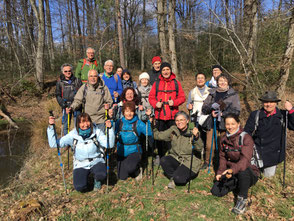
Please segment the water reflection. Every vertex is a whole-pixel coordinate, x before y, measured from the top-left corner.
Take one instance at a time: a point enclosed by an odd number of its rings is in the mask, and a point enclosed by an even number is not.
[[[20,125],[20,129],[13,129],[8,126],[5,130],[0,130],[0,186],[6,185],[11,179],[20,169],[23,164],[23,161],[25,158],[26,151],[30,143],[31,132],[28,126],[24,123],[23,125]]]

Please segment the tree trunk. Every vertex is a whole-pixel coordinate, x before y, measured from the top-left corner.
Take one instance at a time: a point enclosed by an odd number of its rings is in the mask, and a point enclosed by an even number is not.
[[[69,0],[67,0],[67,23],[68,29],[67,36],[69,45],[68,49],[69,47],[68,53],[71,58],[74,53],[75,55],[74,51],[72,35],[72,14],[71,5]]]
[[[142,34],[142,39],[141,37],[142,42],[141,51],[141,70],[142,72],[145,68],[145,42],[146,36],[145,38],[146,34],[146,0],[143,0],[143,19],[142,17],[143,28],[141,32]]]
[[[43,90],[44,86],[44,77],[43,73],[44,67],[44,57],[45,29],[45,23],[44,8],[44,4],[43,0],[38,0],[38,10],[34,0],[30,0],[31,5],[36,17],[37,17],[38,25],[38,39],[37,44],[36,65],[36,74],[37,88],[41,90]]]
[[[64,37],[65,37],[63,25],[63,19],[61,9],[60,1],[58,1],[58,7],[59,5],[58,9],[60,22],[61,35],[62,41],[62,49],[61,53],[65,53],[65,41]]]
[[[123,41],[122,26],[121,20],[120,5],[120,0],[116,0],[115,3],[116,11],[117,27],[118,36],[119,46],[120,63],[124,70],[126,68],[125,64],[124,51]]]
[[[79,13],[79,9],[77,0],[74,0],[75,6],[76,17],[77,27],[79,39],[79,50],[78,55],[81,57],[83,53],[82,37],[80,22]]]
[[[46,6],[46,15],[47,31],[48,37],[47,35],[48,47],[49,52],[50,66],[52,71],[54,71],[54,62],[55,58],[54,51],[54,47],[52,31],[51,18],[49,2],[49,0],[45,0]]]
[[[230,26],[229,22],[230,24],[229,16],[229,0],[225,0],[225,6],[224,4],[225,10],[225,15],[226,23],[226,27],[229,28]]]
[[[171,64],[173,73],[178,74],[177,59],[176,49],[175,42],[175,35],[174,31],[175,25],[175,14],[176,0],[170,0],[169,3],[169,13],[168,26],[169,42],[169,46],[171,58]]]
[[[287,46],[284,54],[283,57],[280,69],[280,77],[277,88],[276,89],[279,96],[279,97],[286,98],[284,95],[285,90],[287,81],[289,76],[290,66],[291,68],[293,54],[294,48],[294,8],[292,8],[291,11],[291,17],[289,21],[289,26],[288,35]]]
[[[165,21],[164,17],[167,15],[164,12],[164,0],[158,0],[157,3],[157,16],[158,32],[160,45],[161,53],[164,62],[165,61],[169,61],[169,58],[167,50],[166,36],[165,27]]]

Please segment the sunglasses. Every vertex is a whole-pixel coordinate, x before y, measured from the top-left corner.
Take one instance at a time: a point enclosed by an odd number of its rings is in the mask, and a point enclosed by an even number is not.
[[[65,73],[70,73],[72,71],[62,71]]]

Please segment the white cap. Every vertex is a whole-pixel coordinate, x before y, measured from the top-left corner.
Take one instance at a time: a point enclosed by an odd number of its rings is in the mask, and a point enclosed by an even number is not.
[[[147,72],[143,72],[143,73],[139,75],[139,81],[141,81],[141,79],[146,79],[150,80],[149,74]]]

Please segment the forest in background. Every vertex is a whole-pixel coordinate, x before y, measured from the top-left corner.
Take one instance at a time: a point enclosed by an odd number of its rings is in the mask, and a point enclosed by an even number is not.
[[[58,77],[61,64],[67,62],[75,65],[79,59],[85,57],[85,51],[88,46],[96,49],[96,57],[102,62],[108,59],[114,60],[115,64],[134,70],[147,70],[151,68],[151,60],[153,56],[160,55],[164,61],[170,62],[175,73],[183,80],[186,74],[200,72],[210,75],[212,64],[221,64],[242,88],[246,96],[257,98],[264,90],[271,89],[277,90],[280,96],[283,96],[287,82],[289,86],[294,85],[292,62],[294,43],[293,0],[117,0],[1,0],[0,29],[0,78],[8,80],[10,86],[7,93],[15,95],[32,86],[39,91],[44,89],[44,78],[50,73],[55,73]],[[27,82],[33,76],[34,82]]]

